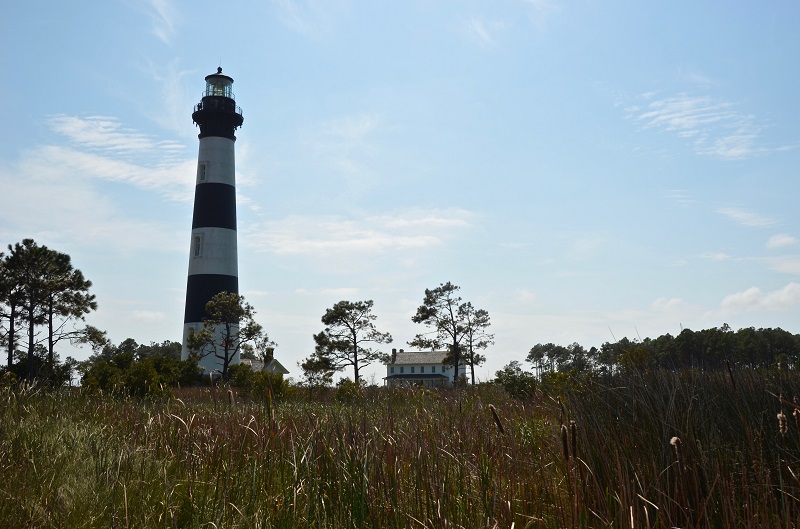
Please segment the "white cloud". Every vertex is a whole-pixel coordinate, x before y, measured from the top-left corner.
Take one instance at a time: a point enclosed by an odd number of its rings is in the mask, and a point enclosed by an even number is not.
[[[777,223],[776,220],[766,217],[745,209],[730,207],[718,208],[717,213],[721,214],[735,221],[743,226],[750,227],[765,227],[773,225]]]
[[[681,298],[668,298],[662,297],[657,299],[651,304],[651,308],[655,311],[660,312],[675,312],[684,309],[686,305]]]
[[[304,255],[321,258],[334,255],[343,256],[352,255],[361,258],[366,254],[383,254],[389,252],[406,252],[410,250],[420,250],[440,245],[457,231],[468,228],[470,214],[463,210],[412,211],[396,215],[369,216],[355,219],[345,219],[338,217],[317,218],[313,217],[290,216],[281,221],[269,223],[251,230],[245,237],[252,247],[282,255]]]
[[[677,189],[675,190],[670,190],[665,193],[665,198],[671,201],[680,206],[687,206],[697,201],[685,190]]]
[[[153,25],[152,32],[162,41],[169,45],[175,33],[176,10],[170,0],[148,0],[149,8],[148,13]]]
[[[144,248],[157,249],[172,249],[177,245],[182,248],[184,242],[175,231],[149,219],[124,218],[122,204],[116,204],[103,186],[105,182],[117,182],[155,193],[171,200],[190,201],[195,170],[194,162],[183,157],[184,145],[171,141],[161,141],[124,127],[115,118],[96,116],[83,118],[58,114],[47,121],[53,130],[67,138],[68,145],[43,145],[23,152],[15,163],[0,169],[0,185],[3,189],[5,207],[0,210],[0,225],[12,239],[20,234],[73,241],[83,244],[107,245],[117,251],[129,252]]]
[[[766,244],[766,248],[773,249],[782,248],[795,245],[798,241],[795,237],[785,234],[777,234],[770,237]]]
[[[744,291],[732,294],[725,297],[720,304],[722,308],[728,310],[781,310],[800,305],[800,284],[792,282],[781,289],[771,292],[765,293],[756,287],[749,288]]]
[[[696,154],[727,160],[750,158],[774,150],[760,145],[762,126],[758,124],[755,116],[739,112],[733,103],[717,100],[708,96],[692,96],[685,94],[651,101],[644,110],[636,106],[629,107],[628,114],[645,127],[659,129],[676,134],[682,138],[690,139]],[[652,99],[653,93],[648,93],[644,99]]]
[[[783,273],[800,276],[800,258],[796,257],[788,257],[786,258],[770,260],[771,264],[771,269]]]

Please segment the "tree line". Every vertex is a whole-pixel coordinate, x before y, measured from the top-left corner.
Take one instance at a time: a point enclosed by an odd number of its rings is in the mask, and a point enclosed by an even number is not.
[[[180,361],[181,343],[168,341],[158,344],[142,345],[130,338],[114,346],[102,330],[83,323],[85,316],[98,308],[95,296],[90,291],[92,284],[72,263],[69,255],[51,249],[29,238],[8,247],[8,253],[0,252],[0,338],[7,351],[7,369],[22,377],[46,379],[64,383],[76,368],[85,376],[94,367],[97,377],[117,376],[137,362],[155,362],[152,358],[167,358]],[[313,336],[315,346],[313,354],[299,364],[307,385],[329,385],[334,373],[352,368],[353,381],[359,385],[363,368],[375,362],[384,362],[389,359],[377,346],[393,342],[391,334],[377,329],[373,300],[352,301],[342,300],[326,310],[321,319],[324,329]],[[426,291],[422,302],[411,319],[428,330],[418,334],[407,343],[412,347],[446,351],[444,362],[454,366],[456,374],[460,365],[469,366],[473,385],[475,381],[475,368],[487,360],[481,352],[493,343],[494,336],[487,331],[491,323],[487,310],[476,308],[458,295],[460,287],[448,282]],[[191,332],[188,341],[192,362],[211,354],[220,361],[222,378],[228,380],[232,360],[236,357],[268,359],[276,345],[254,319],[255,310],[241,295],[222,291],[207,304],[202,328],[197,332]],[[56,350],[58,345],[65,342],[74,345],[89,345],[93,352],[86,361],[78,362],[71,358],[62,363]],[[169,362],[159,360],[154,366],[165,369]],[[190,368],[174,368],[189,373]]]
[[[625,337],[615,342],[605,342],[599,348],[593,347],[587,349],[576,342],[565,347],[551,343],[532,346],[526,358],[537,371],[614,373],[621,370],[634,369],[643,370],[696,368],[708,370],[723,369],[729,365],[751,368],[762,368],[780,364],[787,367],[800,367],[800,334],[794,334],[779,328],[743,328],[735,331],[726,323],[720,327],[696,331],[684,328],[678,335],[664,334],[654,339],[646,338],[635,342]]]

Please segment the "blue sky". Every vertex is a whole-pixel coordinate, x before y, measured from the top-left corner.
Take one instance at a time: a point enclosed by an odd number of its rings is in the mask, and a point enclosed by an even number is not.
[[[208,76],[220,65],[230,77],[245,119],[236,144],[241,291],[278,347],[275,355],[297,376],[296,362],[309,355],[325,309],[340,300],[374,299],[379,328],[392,334],[399,349],[423,328],[409,321],[427,289],[449,281],[461,286],[461,297],[490,312],[496,341],[479,376],[485,380],[510,360],[522,360],[535,343],[598,345],[626,336],[632,339],[713,327],[777,327],[800,333],[800,232],[798,226],[800,119],[800,3],[730,1],[653,3],[636,1],[476,0],[441,1],[283,0],[226,3],[131,0],[68,3],[43,0],[8,4],[0,23],[3,117],[0,123],[0,241],[4,246],[28,237],[68,254],[93,283],[100,309],[87,318],[117,343],[130,336],[141,343],[181,339],[198,134],[190,118]],[[381,368],[366,370],[380,380]]]

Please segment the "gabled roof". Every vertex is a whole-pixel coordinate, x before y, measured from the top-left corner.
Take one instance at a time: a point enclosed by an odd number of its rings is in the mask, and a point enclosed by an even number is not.
[[[426,364],[442,364],[447,352],[445,351],[398,351],[394,362],[391,362],[391,354],[390,357],[390,361],[385,365],[403,365]]]
[[[275,374],[280,374],[284,375],[290,372],[277,360],[273,358],[273,359],[266,363],[262,369],[266,371],[269,371]]]
[[[265,364],[259,360],[251,359],[242,359],[240,363],[250,366],[251,370],[256,371],[268,371],[277,374],[287,374],[290,372],[279,362],[273,358]]]

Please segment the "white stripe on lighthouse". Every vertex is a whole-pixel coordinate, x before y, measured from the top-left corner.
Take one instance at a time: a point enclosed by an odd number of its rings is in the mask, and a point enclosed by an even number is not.
[[[235,142],[227,138],[211,136],[199,139],[198,168],[196,184],[209,183],[222,183],[235,186],[235,165],[234,146]]]

